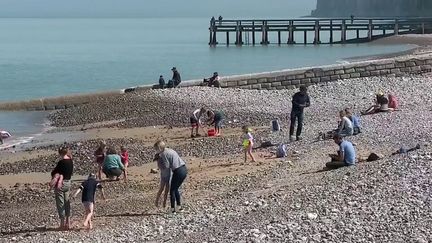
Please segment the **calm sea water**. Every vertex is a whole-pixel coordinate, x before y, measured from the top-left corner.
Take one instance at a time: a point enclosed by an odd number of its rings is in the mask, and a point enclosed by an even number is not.
[[[221,45],[211,49],[208,45],[208,19],[198,18],[148,18],[78,19],[74,18],[66,19],[53,18],[49,19],[33,19],[5,18],[0,20],[0,84],[1,90],[0,101],[19,100],[51,96],[116,89],[145,84],[155,83],[161,73],[168,80],[171,76],[171,67],[176,66],[181,73],[183,80],[200,79],[217,71],[221,76],[336,63],[347,57],[381,54],[407,50],[408,46],[389,46],[366,44],[359,45],[309,46],[298,45],[292,46],[284,45],[229,47]],[[19,113],[0,113],[0,128],[11,130],[35,130],[15,126],[14,120],[24,119],[32,122],[28,126],[35,124],[42,124],[42,118],[34,113],[23,114]]]

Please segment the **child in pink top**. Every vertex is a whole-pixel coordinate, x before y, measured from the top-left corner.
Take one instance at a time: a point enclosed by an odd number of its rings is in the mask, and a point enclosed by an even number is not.
[[[127,169],[129,161],[129,155],[127,149],[123,146],[120,147],[121,152],[120,156],[121,158],[121,162],[123,163],[125,170],[124,169],[125,178],[123,179],[127,180]]]

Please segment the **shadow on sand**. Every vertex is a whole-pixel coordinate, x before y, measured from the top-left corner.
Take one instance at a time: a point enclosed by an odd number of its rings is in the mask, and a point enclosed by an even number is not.
[[[78,229],[63,230],[56,227],[48,227],[42,226],[44,227],[36,227],[32,229],[19,230],[13,231],[4,232],[0,232],[0,236],[4,236],[22,234],[41,233],[49,232],[66,231],[81,231]]]

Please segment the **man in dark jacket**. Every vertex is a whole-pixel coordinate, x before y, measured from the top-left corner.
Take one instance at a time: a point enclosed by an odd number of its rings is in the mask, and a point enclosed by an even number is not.
[[[178,86],[181,82],[181,78],[180,74],[176,68],[177,67],[173,67],[171,70],[173,71],[173,75],[172,80],[174,87],[174,88]]]
[[[162,74],[161,76],[160,74],[159,83],[159,87],[160,89],[164,89],[165,87],[165,81]]]
[[[304,108],[310,106],[310,99],[308,94],[307,93],[307,87],[302,85],[301,87],[300,85],[300,92],[295,93],[292,98],[292,108],[290,116],[291,121],[290,126],[290,141],[294,140],[294,129],[296,121],[298,122],[296,136],[296,141],[301,140],[301,135],[303,123],[304,115]]]

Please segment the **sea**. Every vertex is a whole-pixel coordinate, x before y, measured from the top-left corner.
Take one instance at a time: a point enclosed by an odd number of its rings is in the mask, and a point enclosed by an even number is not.
[[[215,47],[209,47],[209,18],[170,18],[0,18],[0,85],[1,89],[0,102],[24,100],[45,97],[119,89],[141,85],[156,83],[161,74],[168,80],[171,76],[171,68],[175,66],[180,72],[183,80],[201,79],[209,76],[216,71],[222,76],[270,71],[310,66],[326,65],[344,62],[353,57],[387,54],[407,50],[413,47],[406,45],[350,44],[344,45],[297,45],[239,46],[221,44]],[[14,136],[0,145],[0,149],[27,142],[45,131],[49,125],[45,112],[0,112],[0,130],[8,130]],[[276,36],[270,36],[270,41],[275,42]],[[303,35],[296,37],[300,43]],[[308,37],[310,41],[313,37],[311,33]]]

